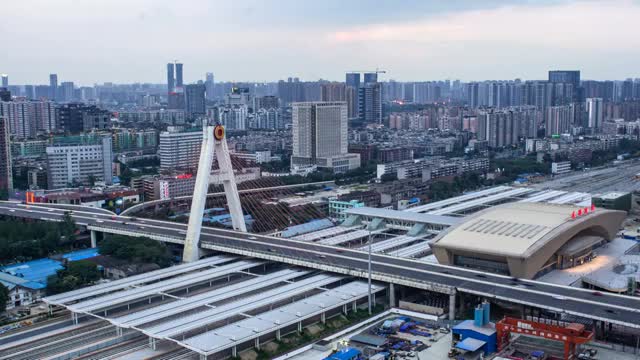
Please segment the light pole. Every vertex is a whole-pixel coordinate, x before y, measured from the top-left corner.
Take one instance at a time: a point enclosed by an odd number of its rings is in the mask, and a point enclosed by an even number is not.
[[[372,315],[372,300],[371,281],[371,277],[372,265],[371,260],[372,248],[371,239],[371,230],[369,230],[368,239],[368,311],[369,315]]]

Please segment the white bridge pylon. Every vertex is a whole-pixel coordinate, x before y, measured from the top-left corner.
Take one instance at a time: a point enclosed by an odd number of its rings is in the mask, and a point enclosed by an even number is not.
[[[247,232],[236,183],[226,140],[224,126],[203,126],[203,138],[194,191],[183,253],[183,262],[192,262],[199,259],[199,245],[203,216],[210,179],[212,165],[214,154],[219,165],[220,173],[231,218],[233,228],[238,231]]]

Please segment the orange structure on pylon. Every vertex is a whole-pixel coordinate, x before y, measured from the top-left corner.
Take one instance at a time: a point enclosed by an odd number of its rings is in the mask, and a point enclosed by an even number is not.
[[[506,317],[496,323],[498,352],[502,350],[509,343],[511,333],[516,333],[543,338],[551,340],[563,342],[564,346],[564,359],[568,360],[573,358],[576,350],[576,345],[588,343],[593,339],[594,333],[586,330],[583,324],[572,323],[565,326],[551,325],[538,322],[508,317]]]

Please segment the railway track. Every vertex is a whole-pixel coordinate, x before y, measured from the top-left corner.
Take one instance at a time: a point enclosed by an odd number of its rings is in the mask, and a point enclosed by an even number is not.
[[[141,335],[131,339],[87,354],[74,358],[77,360],[109,360],[118,358],[128,354],[148,347],[148,337]]]
[[[63,353],[70,350],[81,347],[84,345],[96,342],[116,335],[116,330],[114,326],[104,325],[90,331],[86,331],[71,336],[67,336],[62,339],[51,341],[27,348],[21,347],[20,351],[12,348],[9,354],[3,354],[0,358],[0,360],[28,360],[46,358],[52,355]]]
[[[12,354],[18,353],[26,350],[36,348],[43,345],[71,337],[83,334],[107,326],[107,323],[103,321],[98,321],[85,324],[85,325],[78,327],[46,337],[39,338],[32,341],[25,342],[15,346],[10,347],[0,351],[0,360]]]

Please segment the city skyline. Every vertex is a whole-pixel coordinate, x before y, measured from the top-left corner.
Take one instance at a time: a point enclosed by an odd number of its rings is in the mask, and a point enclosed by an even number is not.
[[[235,4],[195,2],[189,8],[163,1],[127,3],[127,12],[119,1],[85,4],[68,1],[50,2],[30,0],[31,6],[7,4],[7,20],[0,27],[0,32],[7,36],[6,58],[0,71],[9,75],[10,84],[46,84],[49,73],[85,85],[105,82],[124,83],[162,83],[165,76],[164,65],[175,59],[185,64],[185,84],[204,79],[207,72],[214,72],[217,81],[276,81],[293,75],[305,80],[326,79],[344,81],[344,73],[352,70],[381,68],[389,71],[381,80],[413,81],[439,79],[460,79],[464,81],[491,79],[544,79],[548,69],[582,69],[583,79],[620,80],[635,76],[634,59],[638,57],[640,40],[634,34],[633,23],[640,13],[640,3],[630,0],[608,1],[546,1],[542,2],[492,1],[481,4],[465,1],[448,4],[415,1],[383,2],[371,8],[365,1],[348,2],[329,1],[321,5],[289,1],[267,2],[252,1]],[[24,46],[39,41],[39,47]]]

